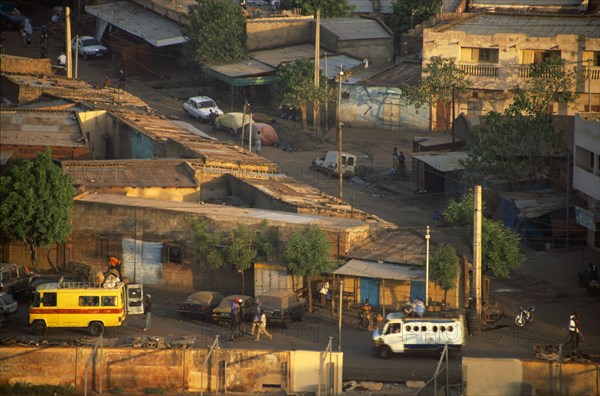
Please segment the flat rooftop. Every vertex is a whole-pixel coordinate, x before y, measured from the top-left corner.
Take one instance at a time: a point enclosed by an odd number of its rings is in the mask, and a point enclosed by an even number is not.
[[[64,111],[46,111],[0,110],[0,144],[5,145],[40,146],[58,147],[87,148],[87,143],[74,112]]]
[[[511,14],[502,14],[495,13],[491,14],[479,14],[471,18],[456,23],[432,29],[439,32],[448,31],[458,31],[463,32],[469,35],[482,35],[487,36],[500,33],[522,34],[532,37],[553,37],[559,35],[577,35],[586,36],[589,38],[600,38],[600,17],[572,16],[539,16]]]

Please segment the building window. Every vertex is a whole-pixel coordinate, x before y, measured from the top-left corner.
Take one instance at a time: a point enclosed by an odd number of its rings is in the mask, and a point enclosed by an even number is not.
[[[575,165],[580,168],[592,173],[594,172],[595,166],[600,166],[597,164],[595,164],[596,154],[580,146],[575,146],[575,154],[576,158],[575,161]]]
[[[588,61],[591,61],[591,66],[594,67],[600,67],[600,51],[585,51],[584,50],[582,59],[583,65],[585,68],[589,65]]]
[[[482,102],[480,101],[468,101],[467,106],[467,114],[472,115],[481,115],[483,114],[482,107]]]
[[[520,64],[536,64],[541,63],[552,57],[556,57],[561,58],[561,50],[522,50],[521,55]]]
[[[183,262],[183,252],[181,248],[182,247],[174,246],[167,246],[167,255],[168,261],[169,263],[182,264]]]
[[[461,53],[460,58],[461,62],[482,63],[498,63],[499,55],[499,50],[496,48],[483,48],[461,47]]]

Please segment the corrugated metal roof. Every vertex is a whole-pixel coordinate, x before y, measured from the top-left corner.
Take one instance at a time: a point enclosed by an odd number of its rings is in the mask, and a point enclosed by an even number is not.
[[[270,66],[255,59],[248,58],[243,60],[231,62],[225,64],[213,65],[210,68],[219,73],[229,77],[236,77],[260,75],[268,73],[274,73],[276,70],[276,66],[274,67]]]
[[[468,159],[468,153],[461,151],[455,151],[453,152],[439,152],[422,154],[418,153],[410,154],[415,159],[417,159],[438,170],[445,172],[465,169],[459,162],[459,161]]]
[[[113,115],[138,131],[158,140],[165,140],[170,138],[175,140],[188,138],[189,139],[205,139],[216,140],[212,137],[204,138],[205,133],[199,130],[193,131],[196,128],[190,124],[170,119],[164,117],[147,114],[123,113]]]
[[[314,59],[314,44],[301,44],[266,50],[256,51],[249,54],[250,57],[255,60],[261,62],[274,68],[277,68],[280,64],[300,59]],[[325,51],[321,50],[322,57]]]
[[[439,31],[451,30],[456,31],[460,31],[470,35],[480,35],[489,36],[495,34],[502,33],[523,34],[532,37],[554,37],[561,34],[568,34],[586,36],[589,38],[600,38],[600,17],[562,16],[535,16],[514,14],[510,15],[496,14],[481,14],[451,25],[442,26]]]
[[[129,1],[119,1],[96,5],[85,6],[86,12],[102,20],[134,35],[143,39],[154,46],[159,47],[183,43],[187,41],[181,33],[179,25],[173,21]]]
[[[0,110],[0,143],[6,145],[17,145],[63,147],[82,148],[87,147],[87,142],[74,112],[53,111],[9,110]]]
[[[422,64],[420,61],[416,60],[413,62],[407,62],[403,61],[395,64],[375,75],[365,80],[365,84],[373,86],[384,86],[389,87],[398,86],[403,83],[410,84],[416,84],[421,80]]]
[[[330,18],[321,20],[321,26],[337,36],[339,40],[352,40],[375,39],[379,39],[386,38],[393,39],[393,35],[378,20],[369,18]]]
[[[420,234],[407,230],[395,230],[393,231],[386,231],[370,237],[369,239],[345,254],[345,257],[380,262],[415,265],[422,265],[425,260],[425,243],[424,234]]]
[[[126,91],[113,88],[101,88],[95,87],[83,81],[54,75],[50,76],[40,76],[9,74],[2,74],[8,81],[20,86],[31,88],[39,92],[39,97],[43,94],[65,99],[75,102],[83,103],[96,110],[133,111],[149,112],[152,108],[136,96],[130,94]]]
[[[381,279],[408,281],[425,281],[425,270],[420,267],[401,265],[389,264],[353,259],[336,270],[332,273],[339,275],[359,277]]]
[[[499,195],[504,199],[510,202],[514,202],[515,206],[519,209],[519,216],[530,219],[535,218],[562,209],[564,210],[566,203],[566,196],[563,194],[558,194],[550,190],[545,191],[513,192],[503,192]]]
[[[63,171],[71,175],[75,185],[82,186],[87,189],[102,188],[117,188],[122,187],[137,188],[160,187],[184,187],[191,188],[198,187],[198,183],[194,177],[194,170],[185,162],[181,160],[158,159],[148,160],[132,160],[106,160],[84,161],[62,161]]]
[[[342,54],[338,55],[329,55],[325,58],[324,53],[320,58],[320,68],[325,75],[325,65],[327,65],[327,76],[328,80],[334,79],[339,75],[340,65],[343,65],[343,70],[348,71],[364,65],[364,60]]]

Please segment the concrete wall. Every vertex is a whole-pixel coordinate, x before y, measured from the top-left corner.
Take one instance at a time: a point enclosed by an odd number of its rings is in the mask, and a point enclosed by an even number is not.
[[[249,52],[273,48],[309,43],[314,42],[314,18],[311,16],[296,16],[292,17],[247,19],[246,24],[246,33],[247,37],[246,48]]]
[[[205,391],[225,391],[244,393],[317,392],[320,360],[326,358],[328,364],[330,357],[319,352],[301,351],[285,351],[281,352],[221,349],[209,359],[208,368],[201,367],[207,356],[207,349],[157,349],[103,348],[101,354],[93,355],[88,370],[88,391],[99,390],[101,377],[103,392],[120,388],[124,392],[142,392],[148,388],[160,388],[168,393],[186,391],[196,392]],[[86,364],[92,353],[92,348],[57,348],[2,347],[0,351],[2,366],[0,373],[0,384],[20,382],[39,385],[43,384],[73,386],[79,394],[83,394],[86,375]],[[331,359],[334,364],[334,394],[341,394],[341,382],[343,353],[331,353]],[[323,380],[326,385],[327,378],[323,372]]]
[[[0,71],[7,74],[16,73],[20,74],[51,75],[52,73],[52,64],[51,59],[47,58],[42,59],[19,57],[20,56],[0,55]]]
[[[491,395],[517,396],[524,395],[547,395],[558,394],[574,396],[598,395],[600,390],[598,379],[600,375],[600,364],[587,364],[571,363],[561,364],[558,371],[555,362],[541,361],[523,361],[515,359],[469,358],[463,358],[463,382],[466,386],[463,390],[465,396],[474,395],[480,396]]]

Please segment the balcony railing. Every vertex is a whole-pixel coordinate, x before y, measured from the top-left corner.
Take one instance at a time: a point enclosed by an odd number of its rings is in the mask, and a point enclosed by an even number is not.
[[[536,77],[545,78],[553,78],[563,72],[565,66],[555,66],[557,67],[547,68],[543,73],[539,73]],[[527,64],[525,65],[519,65],[519,77],[524,78],[531,78],[536,66],[535,64]]]
[[[600,80],[600,67],[596,66],[591,66],[593,67],[577,67],[575,70],[581,79],[585,80],[589,79],[594,80]]]
[[[461,70],[465,72],[469,75],[484,77],[498,77],[499,72],[499,68],[494,65],[480,64],[460,64],[459,66]]]

